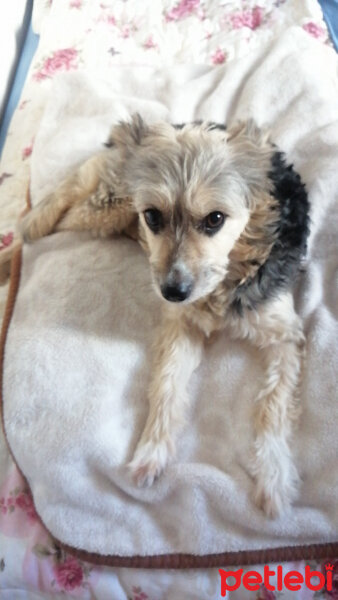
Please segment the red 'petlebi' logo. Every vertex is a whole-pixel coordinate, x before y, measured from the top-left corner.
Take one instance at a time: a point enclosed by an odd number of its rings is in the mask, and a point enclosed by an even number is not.
[[[225,598],[227,591],[237,590],[242,585],[246,590],[253,591],[258,591],[263,583],[268,591],[281,591],[285,589],[292,591],[296,591],[301,589],[303,582],[310,591],[319,591],[325,588],[326,591],[332,591],[332,577],[333,565],[329,563],[325,565],[326,572],[326,576],[320,571],[313,570],[308,566],[305,567],[305,576],[295,570],[283,574],[283,568],[280,564],[276,570],[272,570],[266,565],[263,570],[263,576],[258,572],[254,570],[249,571],[244,574],[242,568],[235,571],[227,571],[220,568],[219,571],[221,578],[221,596]],[[277,585],[275,586],[270,583],[270,577],[276,575],[277,571]],[[315,577],[319,579],[319,583],[312,583],[311,580]],[[229,583],[228,578],[234,578],[236,583]]]

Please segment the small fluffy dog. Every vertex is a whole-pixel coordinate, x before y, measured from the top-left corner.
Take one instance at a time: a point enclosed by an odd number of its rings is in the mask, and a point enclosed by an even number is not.
[[[248,340],[258,348],[266,365],[265,380],[256,402],[254,469],[256,502],[271,517],[278,515],[294,499],[298,479],[289,446],[292,425],[298,413],[296,400],[304,342],[301,322],[294,309],[290,290],[306,247],[309,225],[309,205],[305,188],[299,176],[278,149],[269,141],[267,133],[258,129],[252,121],[238,124],[228,130],[222,125],[201,122],[179,125],[165,123],[147,124],[137,115],[129,122],[122,122],[113,127],[106,149],[86,162],[57,189],[24,217],[21,224],[21,232],[25,241],[32,241],[53,231],[70,230],[90,230],[99,235],[122,233],[138,238],[148,256],[155,289],[163,300],[163,317],[154,348],[154,362],[149,370],[149,416],[129,468],[137,485],[151,485],[160,474],[175,451],[175,436],[182,422],[187,398],[186,388],[191,374],[200,362],[203,342],[214,330],[227,329],[232,337]]]

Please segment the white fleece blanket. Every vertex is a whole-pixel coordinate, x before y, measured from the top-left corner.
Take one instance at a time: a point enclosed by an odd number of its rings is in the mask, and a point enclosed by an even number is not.
[[[303,413],[292,446],[302,481],[299,498],[290,513],[271,522],[250,501],[253,484],[248,464],[252,446],[252,409],[262,373],[258,358],[245,343],[231,342],[222,334],[206,349],[204,361],[190,382],[191,405],[178,447],[178,457],[151,489],[138,489],[131,484],[125,465],[131,458],[147,415],[146,388],[149,346],[158,316],[159,301],[152,291],[147,263],[137,243],[124,239],[98,241],[85,234],[56,234],[24,249],[21,283],[6,345],[4,372],[4,417],[8,440],[17,461],[32,489],[36,508],[48,529],[62,542],[92,552],[125,556],[176,553],[204,554],[334,541],[338,539],[338,411],[336,397],[338,287],[337,283],[338,105],[337,57],[297,28],[290,30],[267,49],[260,49],[235,63],[216,68],[192,66],[163,69],[115,67],[108,83],[77,73],[58,80],[36,138],[32,168],[32,194],[34,203],[49,190],[71,167],[101,147],[111,123],[137,110],[146,118],[181,122],[199,118],[222,122],[253,116],[259,124],[270,124],[274,141],[286,152],[307,185],[312,205],[312,227],[307,268],[295,289],[296,305],[305,322],[308,357],[302,389]]]

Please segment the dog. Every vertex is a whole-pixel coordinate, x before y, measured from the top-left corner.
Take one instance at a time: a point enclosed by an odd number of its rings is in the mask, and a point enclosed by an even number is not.
[[[269,517],[275,518],[290,505],[296,496],[299,478],[290,451],[290,441],[293,425],[299,414],[298,392],[305,341],[301,321],[294,308],[290,291],[305,252],[309,228],[309,202],[305,186],[282,152],[270,141],[268,132],[257,127],[253,121],[237,123],[230,128],[210,122],[196,122],[178,125],[164,123],[147,124],[138,114],[128,122],[121,122],[113,127],[105,149],[91,158],[23,218],[20,227],[22,238],[29,243],[54,231],[75,230],[90,230],[96,235],[125,234],[138,239],[148,257],[155,291],[163,300],[161,325],[156,337],[148,391],[149,413],[143,432],[129,466],[135,484],[150,486],[160,475],[175,452],[175,440],[184,420],[185,407],[189,401],[186,389],[190,376],[200,363],[204,341],[215,331],[225,330],[233,339],[246,339],[258,349],[265,364],[265,378],[255,405],[255,443],[252,462],[252,472],[255,480],[254,499]]]

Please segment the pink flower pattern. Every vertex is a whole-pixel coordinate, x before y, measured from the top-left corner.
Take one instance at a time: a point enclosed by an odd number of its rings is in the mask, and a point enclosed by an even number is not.
[[[130,37],[130,27],[127,25],[121,29],[121,34],[122,38],[126,39]]]
[[[116,26],[117,24],[117,22],[115,16],[111,14],[101,14],[96,20],[97,23],[105,23],[110,26]]]
[[[83,569],[81,565],[78,560],[70,556],[64,561],[55,565],[54,571],[56,580],[62,590],[71,591],[78,587],[82,584],[84,578],[84,574]]]
[[[5,248],[6,247],[10,246],[13,241],[14,236],[14,232],[10,232],[4,235],[0,234],[0,250]]]
[[[24,160],[29,157],[32,153],[33,147],[33,142],[34,144],[33,140],[29,145],[23,148],[22,153],[22,160]]]
[[[18,471],[14,468],[8,478],[2,484],[0,488],[0,531],[11,537],[25,538],[40,521],[34,507],[33,501],[30,492]],[[0,236],[0,241],[4,248],[12,243],[14,237],[12,232],[4,236]]]
[[[315,38],[323,38],[325,35],[325,30],[321,27],[313,22],[307,22],[309,23],[303,25],[303,29],[308,33]]]
[[[3,515],[14,513],[16,509],[23,511],[27,516],[29,521],[33,522],[37,520],[38,516],[35,510],[32,498],[29,491],[26,489],[21,489],[17,487],[15,489],[10,491],[7,497],[2,496],[0,499],[0,510]],[[0,250],[5,247],[10,245],[13,240],[13,234],[12,232],[4,236],[0,236]]]
[[[226,53],[223,51],[219,47],[211,57],[212,62],[214,65],[223,64],[226,60]]]
[[[96,584],[100,570],[98,567],[94,568],[90,565],[65,552],[58,544],[51,539],[49,535],[44,529],[41,524],[40,527],[36,527],[29,541],[23,563],[23,575],[24,579],[32,588],[36,587],[43,592],[59,591],[63,593],[68,592],[74,592],[76,596],[81,597],[85,589],[93,589]]]
[[[19,508],[25,512],[27,516],[30,521],[34,521],[38,519],[38,516],[35,509],[32,498],[29,492],[23,491],[16,496],[15,501],[15,506]]]
[[[254,30],[261,25],[263,17],[263,10],[260,6],[256,6],[252,9],[234,13],[230,17],[230,21],[233,29],[239,29],[245,27]]]
[[[0,532],[11,537],[26,539],[26,551],[23,561],[23,578],[30,586],[43,592],[59,591],[64,593],[76,591],[81,596],[83,590],[95,587],[101,568],[95,568],[63,551],[51,538],[41,522],[35,510],[32,497],[18,469],[14,466],[8,478],[0,487]]]
[[[54,51],[51,56],[47,57],[43,62],[42,66],[34,73],[33,78],[37,81],[41,81],[45,79],[53,76],[56,72],[63,71],[67,71],[77,69],[78,65],[78,51],[74,48],[67,48]]]
[[[144,47],[148,49],[155,48],[157,47],[157,45],[154,41],[152,36],[149,36],[144,43]]]
[[[177,21],[186,17],[192,14],[198,8],[200,4],[200,0],[181,0],[176,6],[166,13],[166,21]]]

